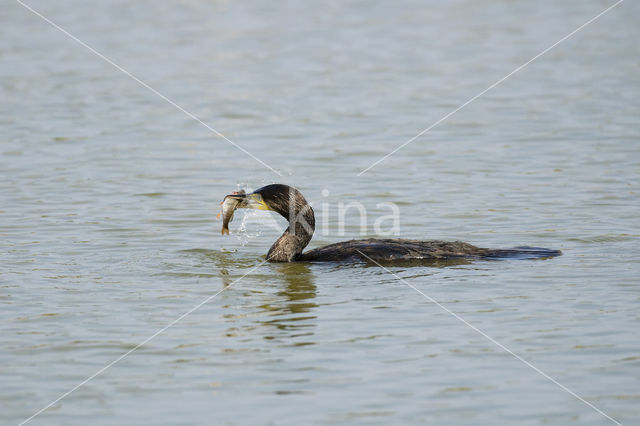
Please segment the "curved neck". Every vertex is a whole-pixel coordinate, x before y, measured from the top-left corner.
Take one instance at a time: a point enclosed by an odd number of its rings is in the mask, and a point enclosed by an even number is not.
[[[315,227],[315,218],[313,210],[303,197],[301,202],[296,202],[290,203],[288,212],[282,211],[277,211],[289,221],[289,226],[271,247],[267,255],[267,260],[275,262],[290,262],[296,260],[311,240]]]

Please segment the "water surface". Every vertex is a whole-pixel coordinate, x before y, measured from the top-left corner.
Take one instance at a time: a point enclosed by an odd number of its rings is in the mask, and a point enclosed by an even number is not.
[[[13,1],[6,1],[0,13],[0,303],[0,420],[16,425],[222,288],[228,289],[30,422],[34,424],[418,424],[613,424],[378,266],[327,264],[259,265],[277,232],[268,213],[237,217],[230,237],[222,237],[215,215],[222,197],[242,184],[254,188],[274,181],[297,186],[309,200],[328,203],[326,232],[315,237],[311,246],[362,236],[354,209],[341,236],[336,212],[339,202],[360,201],[369,213],[365,236],[373,236],[373,220],[389,212],[376,204],[393,201],[401,208],[401,237],[457,239],[488,247],[540,246],[563,250],[563,257],[539,261],[501,261],[390,268],[393,272],[623,424],[634,424],[640,416],[639,286],[640,82],[639,8],[637,2],[625,2],[416,141],[361,176],[356,174],[613,3],[604,1],[536,2],[487,1],[278,3],[255,1],[86,2],[33,0],[33,7],[282,173],[281,178]]]

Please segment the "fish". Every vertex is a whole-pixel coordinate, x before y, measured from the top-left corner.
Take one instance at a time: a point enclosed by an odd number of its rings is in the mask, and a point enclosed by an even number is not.
[[[242,195],[246,193],[245,190],[235,191],[230,195],[225,196],[221,203],[221,212],[217,216],[218,220],[222,215],[223,222],[221,232],[222,235],[229,234],[228,224],[232,221],[234,213],[237,207],[237,206],[242,200],[231,196],[234,195]]]

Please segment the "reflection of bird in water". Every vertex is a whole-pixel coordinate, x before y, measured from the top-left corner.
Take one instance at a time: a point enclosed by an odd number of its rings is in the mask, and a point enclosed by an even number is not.
[[[225,197],[224,203],[232,203],[239,208],[248,208],[274,211],[286,218],[290,225],[271,247],[267,256],[268,260],[275,262],[314,261],[362,261],[371,260],[379,262],[402,261],[429,261],[446,259],[546,258],[560,255],[561,251],[531,247],[519,247],[511,249],[490,249],[477,247],[470,244],[458,241],[454,242],[431,240],[383,239],[369,239],[353,240],[332,244],[302,253],[311,240],[315,227],[314,212],[303,196],[297,189],[281,184],[271,184],[263,187],[249,194],[232,194]]]
[[[286,282],[286,288],[277,294],[286,298],[287,304],[286,310],[294,314],[306,313],[319,305],[310,300],[316,298],[316,288],[311,271],[307,265],[295,263],[283,265],[279,271]]]
[[[261,324],[274,327],[280,330],[289,330],[293,333],[288,337],[295,337],[294,346],[302,346],[314,343],[308,339],[313,336],[314,320],[316,316],[311,312],[319,306],[312,300],[316,298],[316,286],[313,280],[313,276],[308,266],[301,263],[278,264],[278,273],[286,282],[285,288],[278,292],[279,299],[270,303],[261,305],[261,308],[275,316],[272,320],[261,321]],[[278,337],[272,335],[264,338],[274,339]]]

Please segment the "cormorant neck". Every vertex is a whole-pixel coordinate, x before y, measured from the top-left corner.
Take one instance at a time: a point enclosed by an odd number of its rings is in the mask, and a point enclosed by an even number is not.
[[[289,221],[289,226],[271,247],[267,255],[267,260],[275,262],[290,262],[296,260],[311,240],[315,227],[315,216],[312,208],[300,194],[300,197],[289,203],[289,211],[277,211]]]

